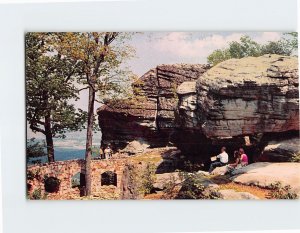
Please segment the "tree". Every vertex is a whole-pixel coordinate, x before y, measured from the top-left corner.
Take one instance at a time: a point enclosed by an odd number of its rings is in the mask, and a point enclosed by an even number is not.
[[[230,59],[230,54],[228,50],[224,50],[218,49],[214,51],[207,57],[207,59],[208,63],[214,65],[215,65],[223,61]]]
[[[30,139],[27,139],[26,152],[26,161],[28,162],[30,158],[38,158],[42,157],[46,155],[45,150],[45,142],[36,141],[35,137]]]
[[[298,50],[298,32],[287,32],[289,33],[285,33],[283,34],[289,37],[287,38],[285,38],[285,39],[289,45],[292,51],[293,50]]]
[[[30,129],[34,132],[38,132],[44,134],[46,139],[47,154],[49,162],[55,162],[53,137],[65,137],[65,132],[69,130],[77,130],[84,127],[84,112],[80,110],[76,111],[74,105],[68,103],[70,99],[78,99],[78,91],[74,84],[74,77],[79,67],[76,62],[62,56],[54,50],[51,44],[51,37],[49,33],[27,33],[25,38],[26,48],[26,116]]]
[[[240,59],[241,58],[250,56],[257,57],[266,54],[273,54],[286,55],[288,56],[292,54],[292,52],[298,48],[297,33],[291,32],[293,33],[286,33],[290,38],[283,38],[277,41],[270,41],[267,43],[262,45],[257,43],[248,36],[242,36],[239,41],[233,41],[229,43],[229,47],[224,49],[218,49],[212,52],[207,58],[208,63],[214,66],[215,65],[221,62],[232,58],[236,58]]]
[[[129,39],[131,35],[130,33],[106,32],[94,32],[92,33],[57,33],[54,35],[56,39],[55,48],[57,51],[72,60],[76,60],[81,65],[81,76],[77,79],[82,88],[88,90],[87,134],[86,139],[85,167],[86,195],[91,195],[91,162],[92,148],[93,128],[95,120],[94,109],[94,105],[95,101],[102,102],[99,97],[107,95],[112,96],[123,92],[122,84],[124,80],[130,76],[126,69],[122,65],[125,60],[132,56],[134,52],[132,48],[125,43],[127,39]]]
[[[282,40],[278,40],[280,41],[271,41],[267,44],[266,45],[262,45],[261,50],[261,54],[270,54],[287,55],[291,55],[292,51],[292,49],[288,46],[286,41]]]

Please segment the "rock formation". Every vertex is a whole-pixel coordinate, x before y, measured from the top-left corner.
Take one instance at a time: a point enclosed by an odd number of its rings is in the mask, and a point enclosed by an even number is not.
[[[279,163],[257,162],[259,163],[254,163],[240,169],[234,170],[234,176],[230,178],[233,182],[242,184],[247,185],[255,185],[264,188],[270,188],[273,183],[280,182],[284,186],[289,185],[292,187],[292,191],[297,193],[299,196],[300,192],[300,163]]]
[[[163,146],[167,145],[170,139],[170,135],[174,127],[174,111],[177,106],[177,99],[176,90],[179,84],[185,81],[195,81],[210,67],[207,65],[200,65],[178,64],[176,65],[160,65],[146,73],[141,77],[132,85],[134,92],[134,98],[121,101],[111,101],[99,108],[97,112],[99,116],[99,122],[102,132],[104,144],[107,142],[112,142],[116,148],[124,148],[128,142],[135,140],[140,140],[148,143],[152,146]]]
[[[98,109],[99,123],[102,130],[104,143],[109,141],[119,148],[123,148],[131,141],[135,140],[147,143],[152,147],[165,146],[171,141],[176,146],[186,155],[190,154],[205,161],[205,156],[217,153],[220,145],[227,145],[230,153],[239,146],[248,146],[247,151],[257,148],[261,150],[272,140],[277,139],[277,135],[293,134],[292,136],[298,138],[299,128],[298,66],[297,57],[273,55],[265,55],[260,57],[250,57],[239,59],[231,59],[223,62],[209,69],[208,65],[161,65],[149,71],[141,77],[133,84],[134,98],[116,102],[111,101]]]
[[[180,149],[193,153],[197,153],[208,144],[229,144],[242,145],[254,143],[257,139],[268,133],[275,134],[280,132],[299,131],[299,108],[298,85],[298,62],[296,57],[291,57],[275,55],[265,55],[260,57],[250,57],[239,59],[231,59],[223,62],[210,69],[195,82],[185,82],[180,85],[177,91],[179,98],[179,103],[176,115],[177,132],[174,139],[176,144],[178,144]],[[249,137],[250,141],[245,142],[244,137]]]

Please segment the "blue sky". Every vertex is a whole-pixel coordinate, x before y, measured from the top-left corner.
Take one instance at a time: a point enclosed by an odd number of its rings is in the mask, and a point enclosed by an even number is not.
[[[135,34],[129,42],[136,52],[136,56],[127,62],[126,66],[129,66],[133,73],[140,76],[147,72],[150,69],[155,67],[160,64],[188,63],[201,64],[206,63],[207,56],[215,50],[227,47],[229,42],[239,40],[240,37],[244,35],[249,35],[251,38],[260,43],[265,43],[269,41],[275,41],[281,38],[283,34],[280,32],[145,32],[141,33]],[[67,135],[67,138],[55,140],[55,147],[72,148],[84,148],[85,142],[85,131],[80,132],[74,132]],[[87,111],[88,91],[83,91],[78,101],[74,102],[75,106]],[[43,138],[43,135],[34,134],[27,126],[28,138],[32,137]],[[99,144],[101,136],[101,133],[96,133],[94,139],[94,143]],[[100,106],[97,102],[95,105],[95,110]]]

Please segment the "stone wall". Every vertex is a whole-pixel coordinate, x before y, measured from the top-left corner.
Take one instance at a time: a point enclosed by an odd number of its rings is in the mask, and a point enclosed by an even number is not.
[[[69,194],[73,193],[79,197],[79,189],[72,189],[72,177],[79,172],[84,174],[84,160],[70,160],[66,161],[60,161],[48,164],[35,165],[27,167],[27,174],[30,173],[35,175],[34,179],[26,179],[30,187],[29,192],[30,193],[39,188],[41,189],[43,194],[45,192],[44,181],[45,176],[58,178],[61,181],[59,190],[57,194],[62,197]],[[125,165],[125,160],[121,159],[112,159],[108,160],[92,160],[91,165],[92,191],[92,193],[98,193],[107,190],[107,186],[101,186],[101,174],[107,171],[111,171],[117,174],[117,186],[115,187],[110,186],[110,193],[112,188],[116,195],[119,195],[120,193],[121,182]]]

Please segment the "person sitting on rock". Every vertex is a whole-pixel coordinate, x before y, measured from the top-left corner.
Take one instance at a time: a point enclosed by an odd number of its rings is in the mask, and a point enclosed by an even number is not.
[[[240,148],[239,150],[240,158],[240,162],[242,167],[247,166],[248,164],[248,157],[245,153],[243,148]]]
[[[112,156],[112,151],[110,147],[110,144],[108,144],[108,145],[104,151],[105,159],[110,159]]]
[[[231,173],[233,170],[238,168],[241,167],[241,163],[239,151],[235,150],[237,151],[234,151],[234,163],[228,164],[226,167],[226,172],[222,175],[228,174],[226,173]]]
[[[213,173],[212,172],[216,167],[220,167],[225,166],[228,162],[228,154],[226,152],[226,147],[222,147],[221,149],[221,153],[220,154],[216,156],[217,160],[217,161],[211,163],[209,171],[209,173]]]

